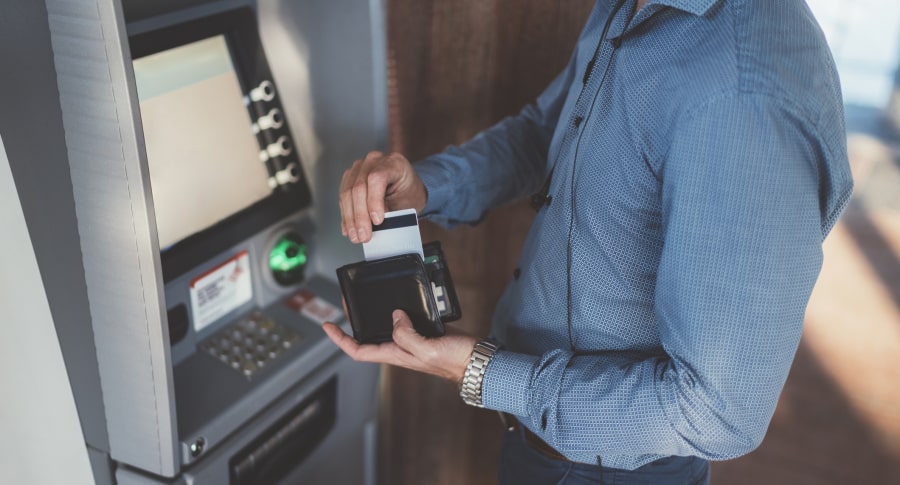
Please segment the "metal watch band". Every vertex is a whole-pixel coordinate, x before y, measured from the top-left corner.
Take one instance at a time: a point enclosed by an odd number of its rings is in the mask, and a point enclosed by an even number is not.
[[[482,385],[486,369],[499,347],[488,338],[477,343],[474,347],[460,387],[460,396],[466,404],[478,407],[483,407],[482,398]]]

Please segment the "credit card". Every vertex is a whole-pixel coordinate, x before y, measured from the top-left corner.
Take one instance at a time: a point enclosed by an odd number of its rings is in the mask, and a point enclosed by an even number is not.
[[[417,253],[424,259],[423,251],[417,217],[415,209],[405,209],[385,213],[385,217],[382,223],[372,227],[372,237],[370,241],[362,244],[365,260],[369,261],[404,254]]]

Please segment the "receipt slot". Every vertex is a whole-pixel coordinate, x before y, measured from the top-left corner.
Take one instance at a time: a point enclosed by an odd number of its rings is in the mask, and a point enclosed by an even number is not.
[[[15,85],[21,96],[41,100],[39,107],[7,103],[0,128],[34,115],[53,127],[41,142],[59,150],[42,165],[62,176],[61,189],[52,191],[56,211],[29,210],[46,195],[46,180],[12,146],[10,164],[29,223],[49,229],[31,235],[55,312],[53,316],[95,482],[129,484],[374,483],[378,366],[352,362],[323,335],[321,323],[334,320],[349,331],[334,270],[358,255],[358,249],[341,237],[339,211],[333,193],[348,162],[374,147],[385,148],[387,123],[383,4],[366,0],[181,0],[46,0],[17,42],[30,48],[27,58],[46,63],[49,82]],[[53,267],[53,238],[77,241],[68,260]],[[68,294],[55,290],[52,281],[67,281]],[[19,7],[3,6],[4,17]]]

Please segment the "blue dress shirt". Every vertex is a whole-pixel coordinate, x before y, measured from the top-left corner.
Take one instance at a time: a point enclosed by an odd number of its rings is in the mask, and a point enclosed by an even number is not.
[[[527,427],[572,460],[631,470],[665,455],[693,455],[716,461],[736,457],[757,448],[765,433],[798,346],[806,305],[822,263],[821,244],[850,197],[852,183],[847,159],[840,88],[833,61],[820,28],[803,0],[652,0],[634,16],[634,0],[617,11],[613,0],[598,0],[568,66],[532,104],[460,146],[452,147],[415,165],[429,193],[424,214],[440,224],[476,223],[488,209],[537,191],[551,172],[550,200],[533,221],[519,261],[520,274],[508,286],[496,310],[492,332],[504,347],[489,364],[482,389],[485,407],[515,414]]]

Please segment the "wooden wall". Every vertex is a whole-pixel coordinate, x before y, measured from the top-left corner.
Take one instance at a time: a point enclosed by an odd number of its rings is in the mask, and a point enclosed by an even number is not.
[[[388,0],[388,21],[392,149],[416,160],[467,139],[533,100],[565,65],[594,0]],[[462,405],[452,384],[399,369],[388,369],[384,375],[383,387],[381,484],[454,484],[478,485],[496,483],[496,466],[502,427],[495,413]],[[458,325],[480,336],[487,335],[495,303],[510,278],[534,212],[524,201],[493,211],[479,226],[459,228],[449,232],[424,222],[422,239],[442,241],[462,303],[464,318]]]

